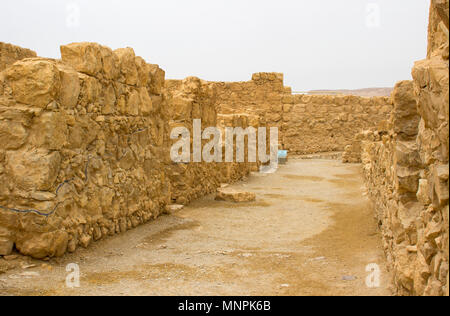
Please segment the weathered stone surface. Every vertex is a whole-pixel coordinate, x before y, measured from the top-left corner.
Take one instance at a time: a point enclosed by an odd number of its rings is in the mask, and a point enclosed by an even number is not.
[[[227,201],[239,203],[244,202],[251,202],[256,200],[256,194],[251,192],[247,192],[232,190],[234,189],[225,188],[221,188],[217,190],[216,198],[215,199],[219,201]]]
[[[70,109],[74,108],[77,104],[79,95],[81,90],[78,73],[71,68],[59,63],[55,66],[57,66],[59,72],[61,83],[61,89],[59,93],[59,100],[60,104],[63,108]]]
[[[120,70],[120,74],[119,81],[126,84],[131,85],[137,85],[139,80],[138,69],[136,63],[136,57],[133,48],[122,48],[114,51],[114,54],[118,57]]]
[[[13,45],[1,42],[0,43],[0,72],[4,70],[7,67],[13,64],[17,61],[27,58],[31,58],[36,57],[36,53],[33,51]]]
[[[99,44],[93,43],[83,42],[81,43],[73,43],[68,45],[64,45],[60,47],[61,55],[63,62],[69,65],[79,72],[92,76],[97,76],[101,72],[103,67],[102,63],[102,59],[101,52],[102,48]]]
[[[57,232],[52,232],[40,234],[26,234],[22,235],[16,242],[16,247],[22,254],[31,256],[38,259],[42,259],[48,257],[60,257],[66,252],[68,243],[68,236],[67,232],[61,231],[55,231]]]
[[[437,165],[433,166],[431,170],[435,189],[435,192],[439,201],[439,204],[443,205],[448,204],[449,198],[449,164],[445,165]]]
[[[4,121],[0,121],[0,144],[2,144],[3,149],[9,150],[14,149],[19,149],[25,142],[28,135],[27,131],[22,124],[18,122]]]
[[[11,231],[8,229],[4,227],[0,226],[0,256],[7,256],[11,254],[14,246],[14,237]]]
[[[0,256],[7,256],[11,254],[13,249],[14,244],[12,240],[8,238],[2,237],[0,237]]]
[[[19,61],[5,70],[5,81],[12,91],[12,95],[18,102],[42,108],[46,107],[48,104],[57,99],[61,84],[59,72],[54,62],[45,59],[33,58]]]
[[[394,127],[394,132],[397,133],[398,140],[404,140],[413,139],[417,136],[420,117],[417,111],[417,102],[414,94],[413,81],[402,81],[397,83],[392,94],[392,98],[395,106],[392,117],[392,123]]]
[[[64,113],[58,112],[47,112],[35,118],[33,122],[33,126],[30,132],[29,143],[38,148],[45,148],[51,150],[61,150],[66,143],[68,139],[68,127],[65,114]]]
[[[49,152],[39,148],[38,150],[30,151],[7,152],[6,157],[6,171],[10,180],[20,189],[30,191],[47,191],[51,189],[55,183],[60,168],[61,158],[60,154],[57,152]]]
[[[148,67],[150,73],[150,77],[149,90],[151,94],[157,95],[161,95],[162,93],[163,88],[165,85],[165,71],[157,66],[159,65],[149,64]]]
[[[430,186],[428,180],[424,179],[421,179],[419,182],[419,188],[417,192],[417,197],[418,201],[422,203],[425,206],[429,205],[431,202],[430,191],[431,193]]]

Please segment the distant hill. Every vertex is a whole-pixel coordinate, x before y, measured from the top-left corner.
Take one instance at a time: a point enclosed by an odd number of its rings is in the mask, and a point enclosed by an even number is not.
[[[393,88],[363,88],[365,89],[348,90],[342,89],[344,90],[313,90],[306,92],[306,94],[315,95],[352,95],[365,97],[384,96],[390,96],[393,90]]]

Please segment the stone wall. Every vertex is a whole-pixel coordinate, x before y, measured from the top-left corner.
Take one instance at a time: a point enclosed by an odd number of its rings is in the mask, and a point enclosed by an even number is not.
[[[313,96],[299,95],[284,98],[283,111],[282,137],[283,146],[288,150],[294,153],[301,154],[306,154],[322,152],[343,151],[357,133],[363,130],[376,126],[382,121],[386,119],[392,108],[390,97],[378,97],[368,98],[353,96]]]
[[[194,133],[193,128],[193,119],[201,119],[202,130],[210,127],[217,127],[221,129],[224,137],[224,126],[248,128],[250,116],[244,114],[222,115],[217,113],[216,104],[217,92],[215,86],[195,77],[190,77],[183,80],[167,80],[165,89],[169,111],[169,124],[170,130],[176,127],[184,127],[189,130],[191,137],[191,149],[193,144]],[[256,170],[255,164],[245,163],[228,163],[224,162],[196,162],[188,164],[171,164],[168,171],[172,188],[172,202],[179,204],[185,204],[208,193],[215,192],[222,184],[239,180],[248,175],[251,170]],[[202,148],[209,140],[202,139]],[[221,153],[225,152],[223,145]]]
[[[170,160],[170,129],[175,124],[190,124],[193,118],[199,118],[215,127],[217,116],[214,106],[214,91],[210,86],[195,79],[182,81],[178,92],[166,90],[164,72],[156,65],[148,64],[130,48],[114,50],[94,43],[76,43],[61,47],[62,60],[30,58],[15,63],[0,73],[0,201],[0,255],[10,254],[14,246],[20,253],[37,258],[59,256],[76,250],[79,246],[88,247],[92,242],[127,230],[155,218],[167,210],[172,201],[184,204],[195,198],[211,192],[222,183],[239,179],[249,172],[250,165],[232,165],[214,169],[213,165],[198,164],[178,165]]]
[[[28,49],[23,48],[6,43],[0,42],[0,71],[3,71],[7,66],[11,65],[17,61],[27,58],[31,58],[37,56],[35,52]]]
[[[219,112],[224,114],[239,113],[247,113],[261,117],[259,121],[269,127],[278,126],[280,135],[280,146],[294,154],[305,154],[336,151],[344,151],[345,147],[353,140],[354,135],[366,129],[377,126],[379,122],[386,120],[392,108],[391,100],[387,97],[378,97],[368,98],[353,96],[292,95],[290,87],[284,87],[282,74],[274,73],[256,73],[250,82],[214,83],[217,88],[217,100]]]
[[[419,189],[417,195],[424,211],[421,215],[420,233],[417,244],[419,253],[423,255],[429,269],[429,274],[422,278],[417,285],[419,294],[423,287],[425,294],[438,295],[442,294],[449,295],[449,159],[449,25],[449,0],[433,0],[430,11],[430,29],[429,33],[430,43],[428,58],[415,64],[412,74],[414,81],[414,90],[417,101],[417,109],[421,119],[419,124],[417,142],[422,168],[419,181]]]
[[[429,46],[427,59],[416,63],[413,70],[413,80],[398,83],[393,94],[394,109],[389,122],[384,129],[376,132],[368,132],[369,137],[362,140],[364,171],[369,194],[374,203],[377,216],[383,235],[385,250],[391,267],[394,272],[394,283],[399,295],[449,295],[449,245],[448,241],[449,219],[449,115],[448,2],[437,0],[432,2],[430,13]]]
[[[404,81],[397,84],[393,93],[394,109],[388,122],[376,131],[366,131],[361,141],[362,158],[369,197],[373,201],[376,214],[382,233],[384,247],[390,267],[394,272],[396,286],[399,294],[413,293],[417,254],[416,246],[419,232],[416,226],[416,218],[420,215],[421,207],[416,196],[420,171],[420,165],[417,146],[415,141],[418,131],[418,122],[411,124],[408,118],[417,116],[416,104],[413,93],[413,85],[411,81]]]

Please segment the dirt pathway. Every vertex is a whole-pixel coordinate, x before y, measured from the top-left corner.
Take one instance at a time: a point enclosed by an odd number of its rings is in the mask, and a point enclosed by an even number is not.
[[[16,259],[18,267],[0,275],[0,295],[366,295],[390,295],[389,284],[390,276],[385,270],[385,260],[371,207],[363,194],[363,187],[359,165],[346,165],[330,160],[293,160],[273,175],[254,174],[246,181],[232,186],[257,193],[257,202],[245,204],[236,204],[214,201],[212,196],[197,201],[174,215],[166,216],[121,235],[96,243],[87,250],[80,250],[61,259],[53,259],[46,263],[20,258]],[[65,287],[66,267],[70,263],[78,263],[81,273],[81,287],[72,289]],[[377,263],[381,269],[381,286],[377,288],[367,288],[365,280],[368,274],[366,265]],[[0,259],[0,264],[13,264]]]

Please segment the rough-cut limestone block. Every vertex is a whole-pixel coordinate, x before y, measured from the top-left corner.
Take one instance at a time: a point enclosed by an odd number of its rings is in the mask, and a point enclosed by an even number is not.
[[[79,43],[73,43],[68,45],[64,45],[60,47],[61,55],[63,62],[69,65],[79,72],[92,76],[98,76],[102,69],[101,45],[94,43],[83,42]]]
[[[434,186],[435,186],[435,191],[440,205],[448,204],[449,198],[449,164],[445,165],[439,165],[433,166],[432,170]]]
[[[217,191],[216,197],[215,199],[219,201],[229,201],[238,203],[245,202],[251,202],[256,200],[256,194],[251,192],[235,191],[237,190],[226,188],[219,188]]]
[[[116,108],[116,103],[117,99],[113,84],[109,84],[105,89],[102,89],[101,93],[101,97],[103,100],[103,104],[101,104],[101,113],[105,115],[109,114],[113,114]]]
[[[60,257],[66,252],[68,244],[68,240],[69,236],[67,232],[63,231],[54,231],[56,232],[51,232],[39,234],[26,233],[19,235],[16,241],[16,247],[22,254],[31,256],[38,259],[43,259],[47,257]]]
[[[430,22],[428,32],[428,50],[427,57],[430,58],[437,56],[442,56],[443,58],[448,60],[448,41],[449,19],[449,4],[448,0],[432,0],[430,11]]]
[[[59,71],[54,62],[46,59],[33,58],[20,61],[5,70],[5,76],[6,84],[10,86],[12,90],[12,95],[18,102],[42,108],[44,108],[53,101],[56,100],[61,87],[61,83]]]
[[[58,150],[62,149],[64,145],[66,145],[68,137],[68,130],[67,125],[66,118],[64,114],[60,112],[46,112],[41,115],[33,120],[30,134],[29,139],[29,143],[37,148],[45,148],[51,150]]]
[[[422,179],[420,180],[419,181],[419,188],[417,192],[417,198],[419,202],[420,202],[425,206],[429,205],[431,203],[431,199],[430,195],[431,191],[431,188],[427,179]]]
[[[10,255],[13,249],[14,243],[14,237],[12,231],[4,227],[0,226],[0,254],[1,256],[5,256]]]
[[[164,87],[165,85],[165,71],[162,69],[157,65],[152,64],[148,64],[147,68],[148,68],[150,75],[149,83],[148,85],[150,94],[159,95],[161,95]]]
[[[0,72],[4,70],[7,67],[13,64],[17,61],[27,58],[32,58],[37,56],[35,52],[28,49],[23,48],[13,45],[1,42],[0,43]]]
[[[81,97],[78,103],[81,106],[86,107],[90,104],[94,104],[98,102],[101,94],[102,88],[101,84],[98,79],[84,74],[78,73],[80,84],[80,93]]]
[[[0,256],[6,256],[11,254],[13,249],[14,243],[11,239],[3,237],[0,237]]]
[[[420,117],[417,112],[417,102],[414,93],[414,86],[412,81],[402,81],[397,83],[392,94],[392,98],[394,103],[394,110],[392,114],[394,130],[399,136],[401,138],[414,138],[418,132],[418,126],[420,121]]]
[[[47,191],[51,189],[55,181],[59,171],[61,160],[60,154],[57,152],[51,152],[41,149],[30,151],[6,152],[6,172],[9,178],[18,188],[29,191]]]
[[[6,121],[0,121],[0,143],[2,146],[2,148],[7,150],[16,149],[20,148],[25,142],[28,134],[26,130],[22,124],[18,122],[13,122],[4,120]]]
[[[147,86],[150,80],[150,70],[149,66],[146,62],[142,57],[137,56],[136,58],[135,56],[135,62],[138,74],[138,78],[139,86]]]
[[[118,57],[109,47],[101,46],[100,49],[100,54],[102,62],[102,69],[105,79],[112,80],[117,80],[120,74],[120,69],[119,64],[120,62]]]
[[[420,171],[412,169],[405,167],[397,166],[397,179],[396,183],[398,192],[401,193],[415,193],[418,191],[418,187],[420,176]]]
[[[395,156],[397,164],[403,166],[413,167],[420,168],[422,165],[419,154],[419,150],[415,141],[397,141],[395,148]]]
[[[121,48],[114,51],[114,54],[119,58],[120,71],[121,75],[120,76],[119,81],[128,85],[137,85],[139,81],[139,75],[136,63],[136,58],[134,50],[131,48]]]
[[[151,97],[150,97],[146,88],[140,88],[139,93],[140,101],[140,105],[139,112],[142,116],[146,116],[150,115],[153,111],[153,102]]]
[[[395,105],[394,110],[394,115],[398,117],[406,117],[417,114],[416,99],[414,92],[414,86],[412,81],[401,81],[396,84],[392,94],[392,99]]]
[[[418,109],[419,113],[424,120],[427,127],[435,129],[439,128],[441,122],[447,118],[449,113],[448,98],[449,70],[448,63],[439,58],[433,58],[433,59],[416,62],[412,73],[414,80],[416,92],[419,98],[418,101]],[[417,92],[424,87],[427,87],[427,89],[418,94]]]
[[[448,162],[449,154],[449,126],[448,122],[449,108],[449,84],[448,61],[445,61],[438,57],[434,57],[431,59],[417,62],[413,70],[413,74],[416,94],[418,97],[418,108],[419,112],[422,117],[422,121],[419,127],[419,141],[420,145],[423,149],[423,155],[426,162],[437,159],[444,162]]]
[[[59,71],[61,83],[61,88],[59,94],[59,99],[60,104],[63,108],[70,109],[74,108],[77,104],[80,91],[80,83],[78,73],[72,68],[60,63],[56,65]]]
[[[141,98],[138,90],[133,89],[129,91],[127,102],[126,100],[125,114],[133,116],[137,116],[139,114],[139,110],[141,107]]]

